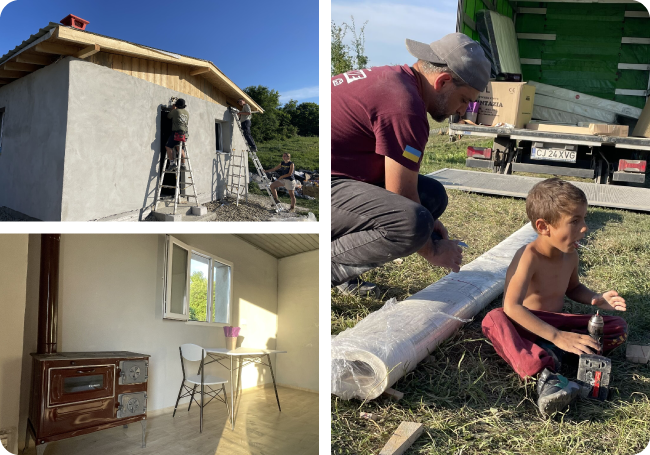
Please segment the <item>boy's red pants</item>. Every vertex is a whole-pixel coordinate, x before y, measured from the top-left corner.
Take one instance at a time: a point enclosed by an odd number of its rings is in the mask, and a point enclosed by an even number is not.
[[[508,318],[501,307],[489,312],[482,321],[482,330],[484,334],[492,343],[496,351],[515,371],[522,379],[528,376],[533,376],[547,368],[551,371],[555,370],[553,358],[542,348],[536,342],[544,340]],[[583,334],[588,334],[587,326],[592,314],[571,314],[529,310],[537,317],[560,330]],[[603,315],[604,323],[603,350],[607,353],[625,342],[627,338],[627,322],[620,317]]]

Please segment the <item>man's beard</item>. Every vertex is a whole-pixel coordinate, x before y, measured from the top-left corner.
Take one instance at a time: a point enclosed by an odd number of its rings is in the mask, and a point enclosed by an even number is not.
[[[454,113],[447,113],[446,111],[449,99],[451,96],[452,90],[449,90],[439,94],[437,98],[434,106],[429,112],[432,118],[437,122],[443,122],[448,117]]]

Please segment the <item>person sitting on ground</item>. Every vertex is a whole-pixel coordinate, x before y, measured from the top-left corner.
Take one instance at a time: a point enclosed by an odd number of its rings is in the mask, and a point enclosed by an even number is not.
[[[270,188],[271,191],[276,204],[280,203],[276,189],[284,186],[287,191],[288,191],[291,201],[290,211],[294,211],[296,200],[295,195],[296,181],[294,175],[295,166],[291,159],[291,155],[288,153],[283,153],[282,157],[283,161],[275,167],[269,170],[264,171],[270,173],[279,169],[281,175],[275,182],[271,183]]]
[[[250,107],[242,97],[237,101],[241,108],[241,110],[238,114],[240,121],[243,134],[251,150],[252,151],[256,152],[257,148],[251,134],[251,111]]]
[[[526,213],[539,237],[517,251],[507,271],[505,285],[503,307],[490,311],[482,322],[483,333],[492,343],[496,351],[515,371],[522,379],[537,376],[538,408],[544,417],[566,408],[579,395],[579,385],[559,374],[563,354],[592,354],[601,350],[608,352],[624,343],[627,338],[627,324],[623,318],[603,315],[604,325],[603,347],[588,334],[587,326],[592,314],[561,314],[565,296],[579,303],[595,306],[601,310],[626,311],[626,301],[613,290],[598,294],[580,283],[578,273],[579,259],[577,250],[588,229],[585,222],[587,211],[587,200],[584,192],[567,181],[551,178],[536,184],[529,193],[526,202]]]
[[[174,139],[184,135],[184,140],[187,140],[189,133],[188,127],[189,121],[189,114],[186,109],[186,103],[184,99],[178,99],[172,109],[167,115],[168,119],[172,119],[172,132],[167,141],[166,145],[167,157],[169,161],[169,166],[168,170],[175,170],[176,166],[175,156],[172,149],[177,148],[182,160],[181,168],[185,170],[185,155],[180,145],[184,141]]]

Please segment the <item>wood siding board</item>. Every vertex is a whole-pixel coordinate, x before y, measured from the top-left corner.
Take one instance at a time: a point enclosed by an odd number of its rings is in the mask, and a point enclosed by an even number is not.
[[[132,65],[132,58],[129,56],[123,56],[123,60],[122,63],[123,67],[123,71],[125,74],[132,75],[132,69],[131,71]]]

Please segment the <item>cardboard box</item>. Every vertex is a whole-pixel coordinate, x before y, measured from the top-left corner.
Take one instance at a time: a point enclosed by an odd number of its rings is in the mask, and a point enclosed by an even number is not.
[[[522,128],[531,120],[533,108],[535,91],[535,87],[522,82],[509,82],[491,81],[485,90],[479,94],[478,100],[480,104],[478,116],[478,123],[483,125],[492,126],[498,123],[506,123],[512,125],[516,128]]]
[[[627,137],[628,133],[629,127],[625,125],[597,124],[591,123],[579,123],[579,126],[570,126],[550,124],[534,123],[530,123],[526,125],[526,129],[559,133],[573,134],[592,135],[614,136]]]
[[[625,125],[621,125],[600,123],[579,123],[578,126],[583,127],[588,127],[592,135],[612,136],[623,137],[627,137],[629,132],[629,126]]]
[[[303,195],[309,196],[317,198],[319,197],[319,187],[314,185],[303,185],[302,187],[302,191]]]
[[[645,106],[639,118],[635,128],[633,132],[633,136],[650,138],[650,101],[648,101]]]

